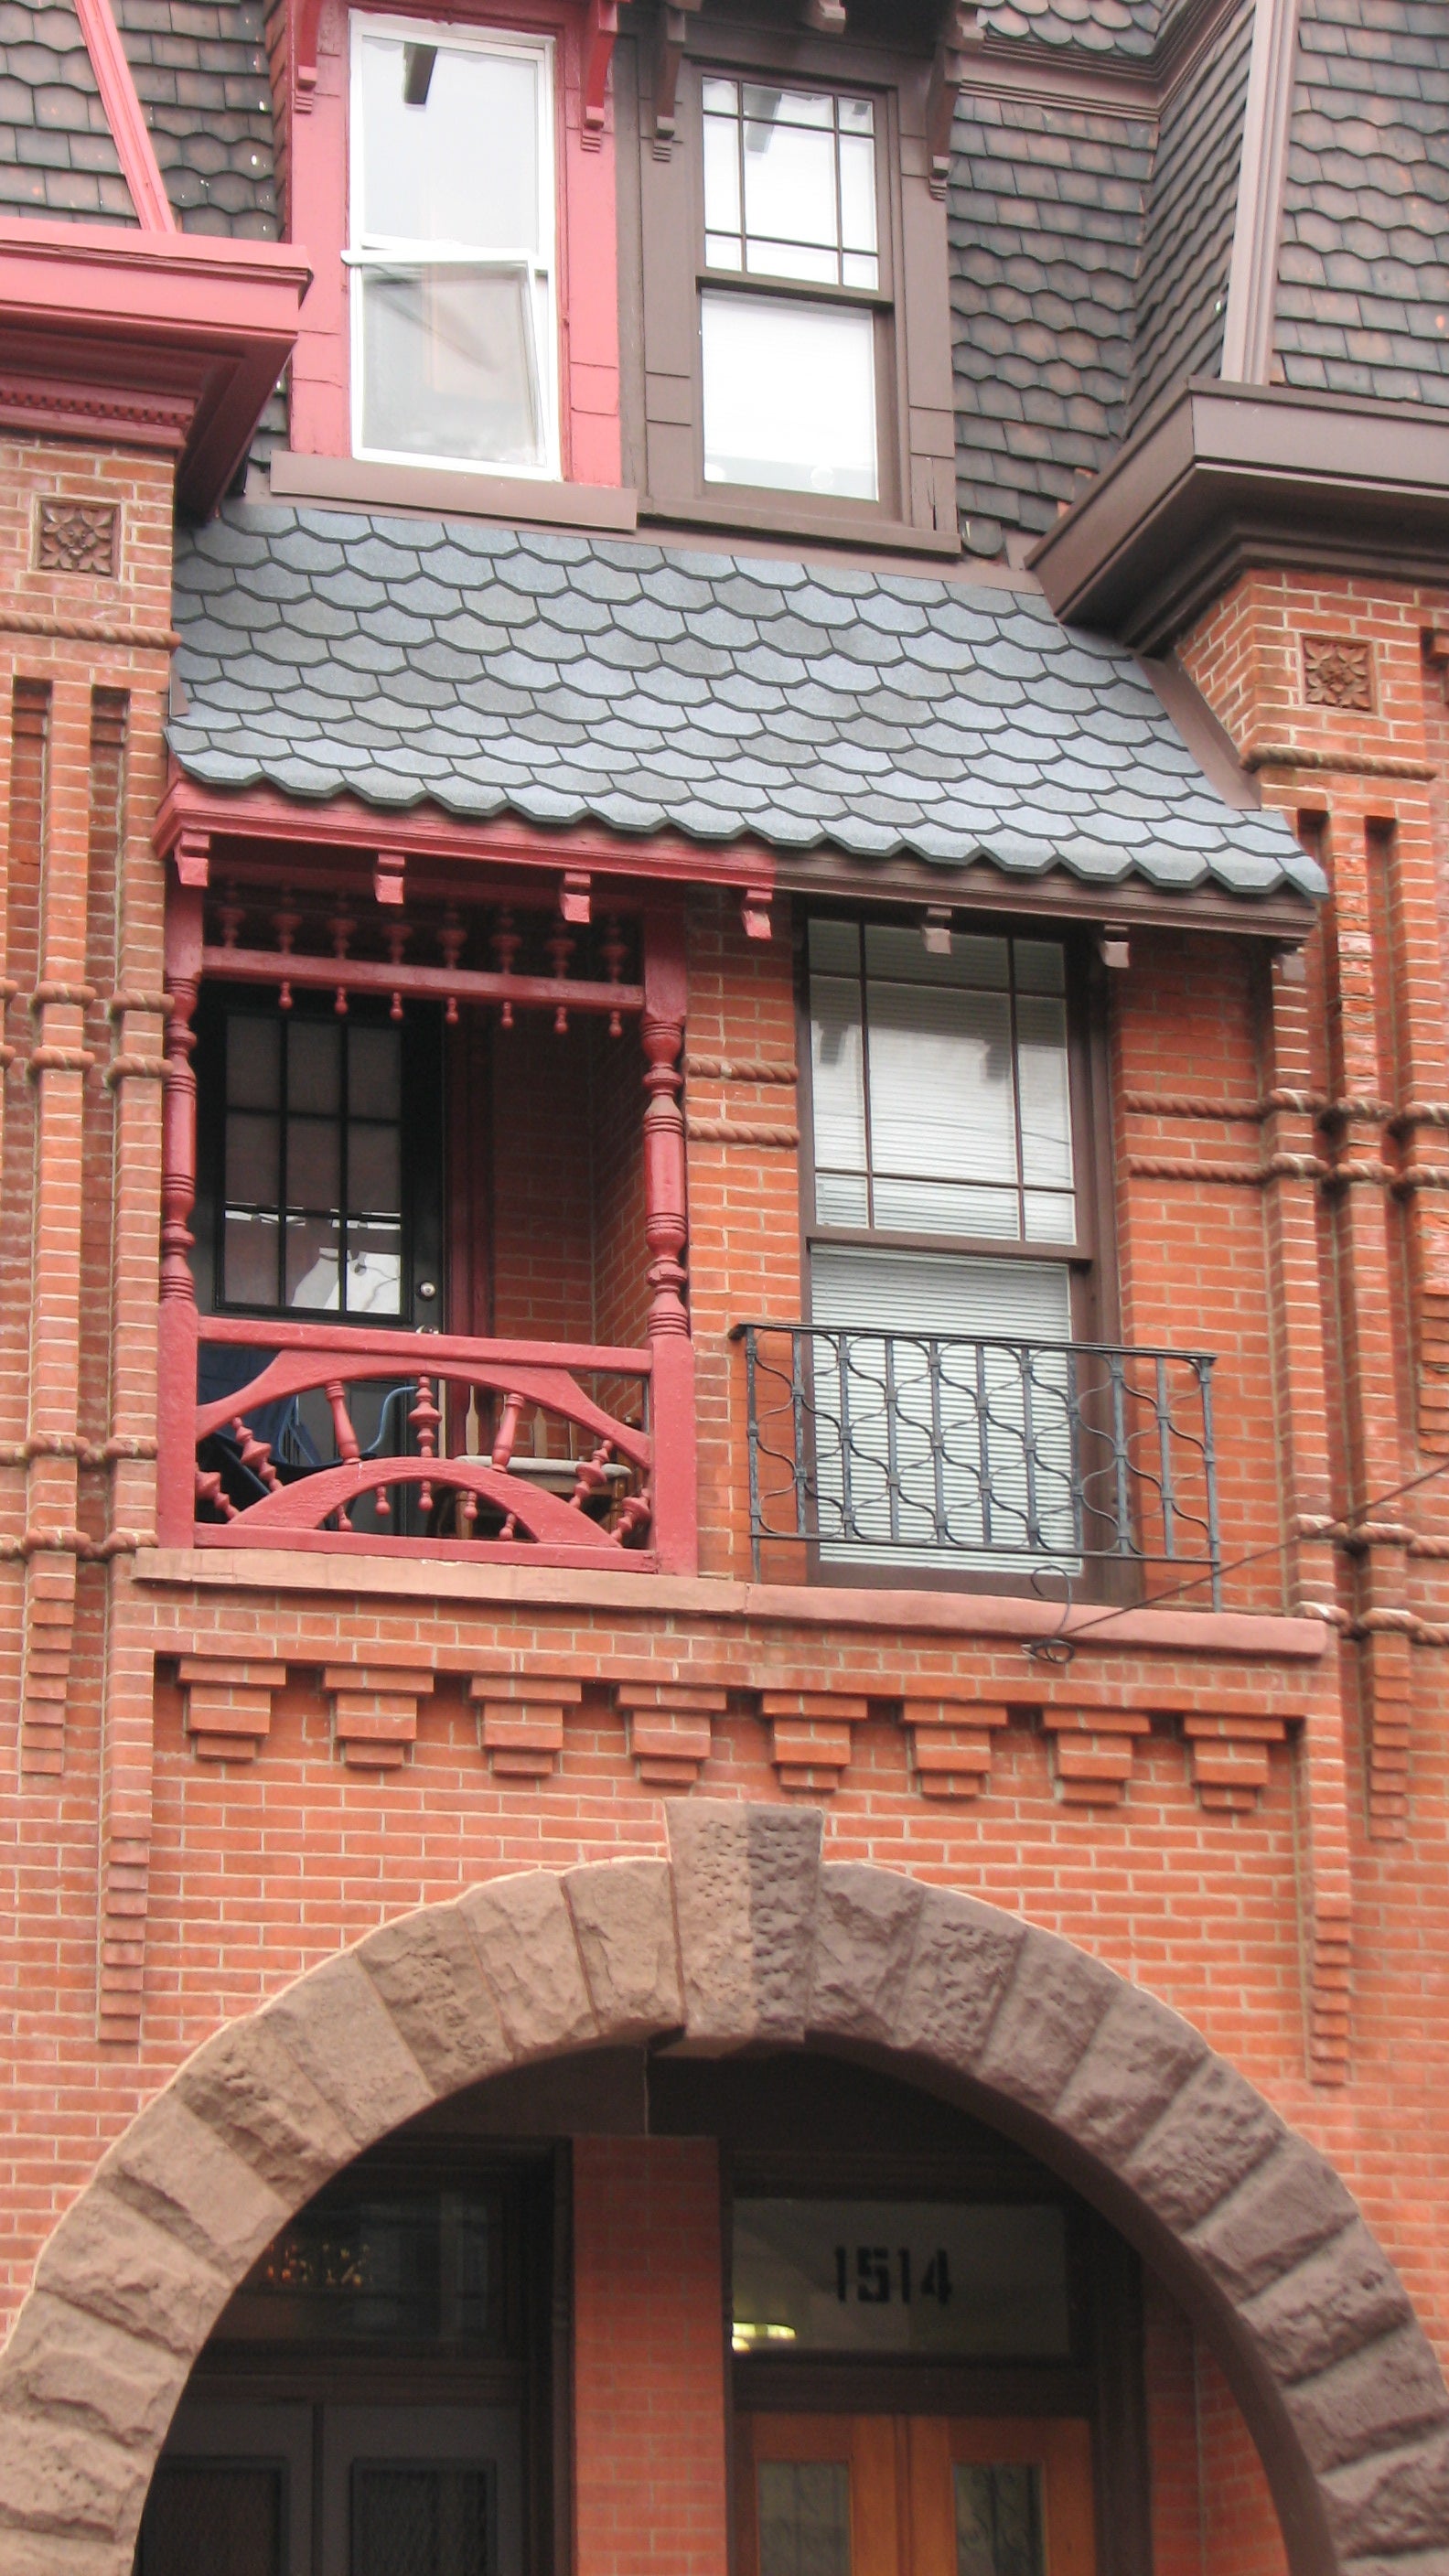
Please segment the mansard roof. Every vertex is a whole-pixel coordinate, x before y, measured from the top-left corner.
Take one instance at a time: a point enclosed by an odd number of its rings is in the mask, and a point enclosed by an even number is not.
[[[265,0],[113,0],[114,12],[171,205],[183,231],[264,240],[278,238],[273,116],[264,28]]]
[[[1207,783],[1137,663],[1113,643],[1060,626],[1037,594],[1008,587],[485,526],[230,504],[214,523],[183,538],[177,566],[178,679],[184,704],[169,739],[185,774],[215,789],[268,785],[295,799],[348,793],[395,812],[425,800],[470,820],[506,814],[561,827],[589,820],[630,835],[668,829],[707,844],[754,834],[780,852],[829,847],[868,858],[904,853],[957,866],[982,857],[1015,879],[1061,867],[1105,887],[1136,877],[1165,892],[1212,883],[1247,896],[1324,887],[1280,816],[1228,807]]]
[[[83,219],[135,225],[136,213],[115,146],[73,0],[0,0],[0,214]]]

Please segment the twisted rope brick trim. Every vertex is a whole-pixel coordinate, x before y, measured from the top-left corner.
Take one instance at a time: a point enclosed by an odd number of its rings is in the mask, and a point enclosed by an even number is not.
[[[165,1077],[165,1062],[161,1057],[132,1053],[121,1053],[111,1060],[101,1077],[106,1088],[113,1088],[124,1079],[135,1078],[160,1081]]]
[[[1129,1113],[1147,1116],[1178,1117],[1259,1123],[1280,1110],[1315,1117],[1328,1107],[1322,1094],[1279,1088],[1258,1097],[1231,1097],[1217,1100],[1206,1095],[1164,1094],[1128,1091],[1122,1095],[1123,1106]]]
[[[173,628],[129,627],[105,620],[56,617],[51,614],[8,609],[0,611],[0,630],[60,639],[128,645],[141,649],[171,652],[179,645],[180,636]]]
[[[799,1078],[797,1065],[789,1060],[765,1058],[725,1058],[689,1055],[686,1060],[685,1073],[692,1078],[794,1086]]]
[[[1207,1158],[1160,1156],[1131,1154],[1126,1158],[1128,1174],[1134,1177],[1201,1182],[1232,1186],[1259,1187],[1278,1177],[1320,1181],[1332,1177],[1330,1167],[1316,1156],[1278,1153],[1260,1162],[1229,1162]]]
[[[799,1146],[799,1129],[794,1126],[738,1121],[722,1118],[703,1118],[689,1117],[686,1122],[687,1137],[692,1141],[749,1144],[765,1148],[791,1149]]]
[[[30,1527],[19,1537],[0,1538],[0,1560],[26,1560],[38,1553],[70,1554],[85,1563],[104,1563],[121,1554],[131,1554],[157,1545],[155,1532],[116,1528],[98,1542],[76,1527],[56,1526],[50,1528]]]
[[[116,1018],[128,1011],[145,1011],[169,1017],[174,1009],[174,997],[167,993],[142,990],[118,989],[106,1000],[105,1009],[108,1018]]]
[[[30,1051],[26,1061],[27,1078],[32,1078],[39,1073],[48,1070],[62,1070],[86,1073],[93,1068],[97,1060],[93,1051],[42,1044]]]

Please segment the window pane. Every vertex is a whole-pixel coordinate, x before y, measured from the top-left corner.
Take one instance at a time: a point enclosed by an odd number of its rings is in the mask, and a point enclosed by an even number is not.
[[[1076,1194],[1069,1192],[1040,1192],[1027,1190],[1024,1195],[1024,1230],[1027,1241],[1072,1244],[1076,1239]]]
[[[872,982],[869,988],[869,1090],[873,1168],[876,1174],[1015,1183],[1017,1178],[1009,1004],[1006,996]]]
[[[988,935],[953,933],[950,951],[943,955],[927,951],[918,928],[895,924],[871,924],[865,929],[867,972],[904,980],[1006,991],[1008,984],[1008,940]]]
[[[490,2531],[491,2479],[486,2469],[465,2464],[356,2463],[353,2474],[351,2576],[493,2576]]]
[[[746,122],[744,137],[745,219],[751,241],[796,241],[836,247],[839,238],[836,193],[836,146],[833,132],[780,123]]]
[[[400,1032],[394,1028],[375,1028],[353,1023],[348,1036],[348,1105],[352,1116],[397,1120],[401,1109],[401,1055]]]
[[[539,89],[543,68],[536,56],[439,46],[424,102],[409,106],[404,94],[404,40],[369,35],[363,42],[361,71],[364,127],[362,230],[366,238],[419,243],[437,241],[480,249],[536,252],[540,246]]]
[[[229,1202],[275,1208],[279,1199],[279,1122],[275,1116],[231,1111],[226,1120],[225,1161],[225,1197]]]
[[[859,929],[853,922],[817,917],[810,920],[808,932],[809,958],[813,967],[851,973],[858,972],[860,957]]]
[[[841,282],[846,286],[873,292],[878,286],[878,262],[874,255],[847,252],[843,255],[841,266]]]
[[[954,2469],[957,2576],[1043,2576],[1042,2525],[1039,2467],[1026,2463],[988,2464],[960,2463]]]
[[[770,2461],[758,2464],[759,2576],[850,2576],[850,2477],[847,2463]]]
[[[148,2576],[194,2576],[202,2568],[212,2576],[283,2576],[285,2470],[281,2463],[214,2460],[164,2460],[158,2465],[146,2509],[141,2562]]]
[[[223,1251],[223,1297],[227,1304],[273,1306],[277,1302],[279,1221],[276,1216],[226,1211]]]
[[[739,129],[737,119],[706,116],[703,121],[704,198],[707,227],[737,234],[741,223],[739,172]]]
[[[710,233],[706,237],[705,257],[707,266],[739,272],[744,267],[740,236]]]
[[[373,1215],[401,1215],[401,1137],[396,1126],[353,1126],[349,1130],[348,1159],[348,1203],[351,1211]]]
[[[872,500],[877,496],[873,319],[868,313],[709,292],[702,299],[705,479]]]
[[[751,234],[747,242],[746,266],[751,274],[790,278],[810,283],[833,285],[838,282],[838,255],[833,247],[821,248],[798,243],[762,240]]]
[[[290,1024],[288,1034],[288,1102],[290,1109],[318,1115],[335,1114],[341,1107],[340,1080],[341,1033],[337,1025],[297,1019]]]
[[[737,116],[739,112],[739,95],[737,83],[708,75],[701,84],[704,113]]]
[[[1017,938],[1013,943],[1016,982],[1019,989],[1026,992],[1061,994],[1065,993],[1065,952],[1060,942]]]
[[[1024,1183],[1069,1188],[1072,1181],[1071,1115],[1065,1005],[1061,1001],[1022,994],[1017,999],[1018,1072]]]
[[[823,1168],[865,1172],[866,1148],[860,993],[859,983],[816,975],[811,985],[813,1126],[815,1159]]]
[[[874,1183],[874,1221],[877,1227],[908,1232],[949,1235],[978,1235],[1005,1240],[1019,1239],[1020,1225],[1017,1190],[915,1179],[877,1177]]]
[[[815,1185],[816,1220],[821,1226],[864,1227],[870,1223],[869,1191],[866,1177],[817,1171]]]
[[[277,1021],[236,1012],[227,1018],[227,1099],[232,1106],[260,1109],[275,1108],[279,1102],[280,1031]]]
[[[841,216],[841,240],[847,249],[873,253],[877,247],[874,142],[867,136],[842,134],[839,145]]]
[[[329,1121],[295,1118],[289,1120],[287,1158],[287,1191],[289,1208],[319,1212],[341,1209],[340,1141],[338,1128]]]
[[[338,1270],[340,1243],[340,1224],[331,1218],[288,1216],[286,1229],[285,1302],[288,1306],[311,1311],[338,1311],[339,1302]]]
[[[347,1256],[343,1283],[348,1313],[394,1316],[401,1312],[401,1227],[374,1223],[366,1226],[349,1225],[347,1240]]]
[[[524,267],[487,270],[455,266],[364,275],[361,286],[364,300],[362,438],[368,448],[508,465],[539,466],[545,459],[536,377],[532,289]]]

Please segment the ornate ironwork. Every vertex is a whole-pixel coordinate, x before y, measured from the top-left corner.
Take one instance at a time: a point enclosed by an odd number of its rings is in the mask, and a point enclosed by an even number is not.
[[[1092,1566],[1136,1570],[1148,1594],[1202,1576],[1184,1598],[1219,1607],[1220,1557],[1209,1355],[1199,1353],[758,1322],[734,1328],[744,1351],[748,1427],[750,1521],[755,1573],[780,1542],[832,1567],[870,1562],[1073,1579]]]

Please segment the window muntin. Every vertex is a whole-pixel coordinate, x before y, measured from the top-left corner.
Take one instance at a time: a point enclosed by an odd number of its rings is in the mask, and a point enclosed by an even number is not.
[[[402,1048],[400,1030],[352,1017],[324,1020],[293,1013],[230,1010],[225,1017],[225,1121],[222,1157],[222,1303],[227,1306],[396,1318],[402,1311]]]
[[[752,280],[813,283],[834,289],[840,301],[820,303],[704,283],[700,302],[704,480],[874,502],[880,497],[876,325],[873,303],[851,301],[851,293],[874,297],[881,283],[875,107],[870,99],[762,86],[710,75],[702,81],[705,269]]]
[[[484,38],[423,24],[366,20],[354,26],[352,156],[353,446],[357,455],[548,476],[559,474],[552,44],[548,39]]]
[[[1055,940],[955,933],[947,956],[930,954],[914,927],[815,919],[809,931],[816,1216],[822,1226],[1071,1246],[1077,1233],[1064,948]]]

